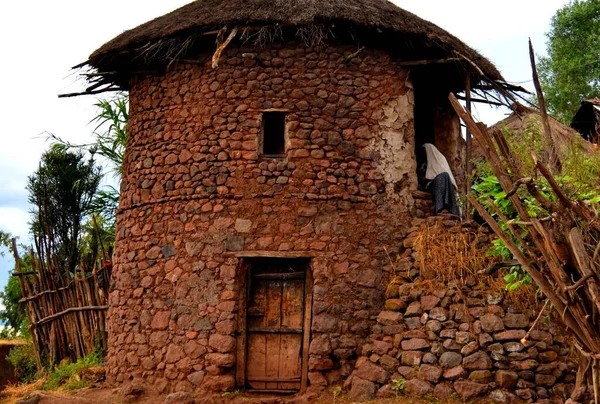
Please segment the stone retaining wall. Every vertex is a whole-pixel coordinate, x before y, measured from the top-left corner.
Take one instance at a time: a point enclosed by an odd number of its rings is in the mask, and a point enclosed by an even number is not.
[[[395,395],[394,389],[421,396],[433,395],[437,400],[456,395],[465,401],[481,395],[488,395],[498,402],[509,402],[518,398],[527,401],[549,400],[553,402],[561,402],[569,397],[574,387],[577,365],[569,356],[571,352],[569,341],[552,322],[541,321],[527,339],[523,341],[537,314],[534,310],[522,310],[506,300],[503,293],[488,291],[485,282],[480,279],[468,279],[465,285],[449,284],[445,287],[432,290],[420,281],[394,285],[388,289],[384,310],[379,314],[368,343],[362,347],[362,355],[357,361],[355,370],[345,384],[354,399],[365,399]],[[417,275],[416,268],[412,268],[412,276]]]

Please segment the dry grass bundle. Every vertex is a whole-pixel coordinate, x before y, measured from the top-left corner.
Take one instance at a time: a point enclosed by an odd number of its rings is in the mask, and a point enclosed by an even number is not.
[[[446,284],[454,282],[458,285],[464,284],[469,277],[476,277],[478,272],[497,260],[487,254],[485,246],[489,236],[480,228],[449,228],[439,221],[432,225],[428,224],[422,227],[415,242],[414,249],[418,256],[416,264],[420,271],[421,277],[425,280],[432,280]]]
[[[448,227],[439,221],[432,224],[425,224],[420,230],[413,248],[417,256],[415,266],[420,272],[420,278],[414,282],[415,287],[429,291],[447,287],[452,284],[459,288],[475,286],[479,289],[503,294],[505,304],[511,305],[523,312],[530,310],[540,310],[543,304],[536,286],[524,284],[513,290],[506,290],[507,283],[504,279],[505,271],[497,271],[492,275],[482,275],[481,272],[499,259],[488,254],[489,240],[489,235],[483,228],[463,227]],[[396,271],[389,285],[405,283],[407,266],[395,264]]]
[[[30,384],[20,384],[8,385],[0,394],[0,403],[5,404],[14,404],[18,401],[38,394],[46,381],[45,377],[40,379]]]

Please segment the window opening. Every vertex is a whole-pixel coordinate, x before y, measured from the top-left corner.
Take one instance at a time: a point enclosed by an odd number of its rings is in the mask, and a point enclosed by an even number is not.
[[[285,154],[285,112],[263,112],[262,154],[266,155],[281,155]]]

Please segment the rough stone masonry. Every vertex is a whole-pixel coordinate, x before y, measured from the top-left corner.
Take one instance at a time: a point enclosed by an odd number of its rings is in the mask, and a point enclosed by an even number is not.
[[[466,278],[463,283],[451,282],[444,286],[433,288],[419,276],[417,267],[409,254],[407,272],[414,280],[391,285],[386,292],[387,299],[367,342],[362,348],[355,370],[344,384],[354,400],[391,397],[401,394],[416,396],[432,396],[439,400],[445,400],[454,395],[465,401],[488,395],[494,402],[505,403],[523,401],[542,403],[562,403],[570,397],[575,387],[577,364],[568,335],[558,324],[556,318],[533,325],[538,310],[527,309],[527,304],[517,305],[505,299],[505,292],[490,290],[485,279]],[[435,221],[443,223],[447,232],[469,231],[468,227],[442,216],[424,219],[415,219],[415,225],[403,243],[409,248],[409,240],[417,237],[419,228]]]
[[[243,55],[257,50],[230,46],[223,55],[218,69],[211,69],[208,53],[194,62],[173,64],[163,75],[136,75],[130,85],[130,136],[124,163],[121,206],[119,210],[112,291],[110,295],[108,377],[111,381],[144,380],[166,391],[221,391],[233,389],[239,312],[239,259],[224,257],[225,251],[307,251],[312,254],[311,267],[314,279],[309,378],[312,384],[335,383],[351,374],[360,350],[384,302],[383,294],[390,270],[387,252],[398,248],[416,211],[412,193],[416,188],[416,175],[413,91],[410,75],[386,53],[367,49],[347,63],[343,60],[356,49],[343,46],[316,49],[288,42],[285,46],[274,43],[251,59]],[[284,158],[268,158],[258,153],[262,112],[275,110],[286,113],[286,152]],[[332,352],[325,360],[320,353],[325,349]]]

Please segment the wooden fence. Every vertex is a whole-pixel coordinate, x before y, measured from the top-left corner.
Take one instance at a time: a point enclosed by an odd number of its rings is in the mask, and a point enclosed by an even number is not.
[[[106,349],[107,339],[106,316],[108,305],[108,294],[112,265],[105,260],[98,268],[94,267],[88,272],[82,266],[68,275],[62,274],[57,269],[59,265],[49,265],[50,258],[42,259],[39,253],[30,252],[32,259],[32,270],[23,273],[15,239],[12,239],[16,267],[13,276],[18,276],[23,296],[20,302],[24,304],[29,321],[39,368],[44,362],[55,364],[66,358],[73,360],[83,357],[97,349]]]

